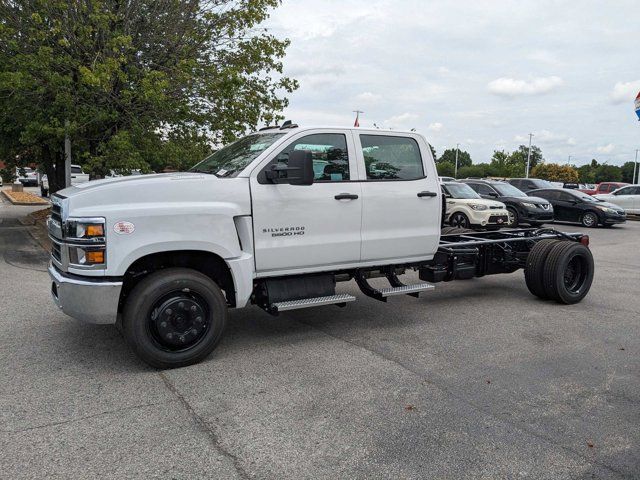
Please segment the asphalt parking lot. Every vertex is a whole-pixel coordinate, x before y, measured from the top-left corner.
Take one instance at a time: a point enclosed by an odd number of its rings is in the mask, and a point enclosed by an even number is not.
[[[539,300],[527,292],[522,272],[440,285],[420,298],[393,298],[386,304],[364,297],[351,282],[340,287],[359,299],[345,308],[328,307],[292,312],[273,318],[255,307],[232,312],[226,337],[208,360],[198,365],[165,372],[154,371],[132,356],[114,327],[83,325],[58,312],[50,298],[50,284],[46,271],[47,255],[17,220],[30,209],[0,204],[0,478],[314,478],[488,478],[578,479],[597,478],[640,478],[640,222],[589,231],[597,270],[591,293],[579,305],[563,306]],[[561,229],[576,231],[581,228],[562,225]]]

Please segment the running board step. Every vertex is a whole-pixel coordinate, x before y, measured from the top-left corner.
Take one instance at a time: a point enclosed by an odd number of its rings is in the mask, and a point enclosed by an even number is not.
[[[338,294],[329,296],[311,298],[273,303],[270,307],[270,309],[277,313],[278,312],[306,308],[336,304],[334,305],[343,306],[349,302],[355,301],[356,297],[346,294]]]
[[[434,285],[427,283],[420,283],[416,284],[410,284],[402,286],[379,289],[380,294],[384,298],[392,296],[416,293],[434,289],[435,287]]]

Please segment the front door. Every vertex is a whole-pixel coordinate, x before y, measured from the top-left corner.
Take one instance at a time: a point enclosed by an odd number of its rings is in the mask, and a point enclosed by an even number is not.
[[[319,129],[302,133],[292,138],[289,144],[252,175],[251,180],[256,269],[259,276],[264,276],[289,273],[302,269],[306,272],[355,263],[360,261],[362,200],[360,183],[349,181],[357,179],[357,169],[352,138],[349,131]],[[308,186],[270,183],[263,173],[274,163],[287,163],[289,153],[295,150],[306,150],[312,153],[314,165],[314,183]]]
[[[438,248],[441,221],[441,191],[434,165],[430,160],[431,152],[419,146],[427,143],[423,141],[418,143],[419,137],[408,134],[369,134],[354,132],[359,160],[363,200],[362,225],[362,262],[393,263],[393,260],[406,261],[429,259]]]

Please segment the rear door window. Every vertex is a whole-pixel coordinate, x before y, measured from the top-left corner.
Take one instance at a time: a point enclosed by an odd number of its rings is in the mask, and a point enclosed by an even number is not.
[[[425,177],[422,159],[418,143],[413,138],[396,136],[372,135],[360,135],[360,140],[365,163],[367,180],[415,180]]]

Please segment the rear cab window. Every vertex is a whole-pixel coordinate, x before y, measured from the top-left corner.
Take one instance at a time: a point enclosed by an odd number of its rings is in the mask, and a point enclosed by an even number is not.
[[[359,134],[365,166],[366,180],[371,181],[416,180],[425,177],[424,167],[419,145],[414,138],[401,136],[366,134]]]

